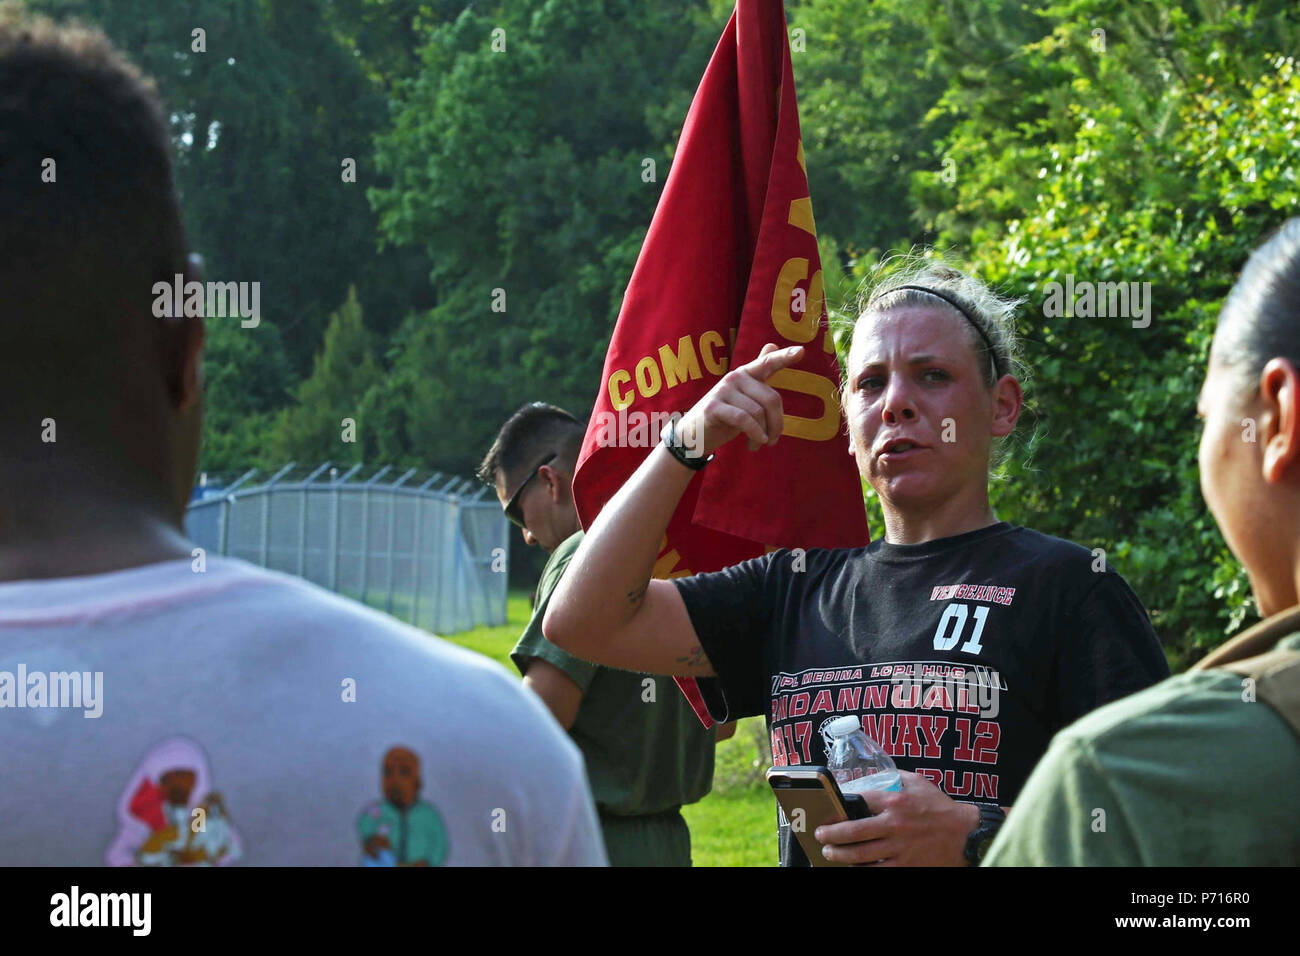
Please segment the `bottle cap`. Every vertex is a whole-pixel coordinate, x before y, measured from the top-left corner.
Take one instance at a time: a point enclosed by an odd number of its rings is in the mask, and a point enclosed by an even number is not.
[[[860,730],[862,726],[859,719],[855,714],[832,719],[825,726],[826,733],[833,737],[841,737],[850,735]]]

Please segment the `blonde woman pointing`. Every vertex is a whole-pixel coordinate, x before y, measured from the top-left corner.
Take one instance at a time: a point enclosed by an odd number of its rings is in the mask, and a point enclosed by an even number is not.
[[[718,447],[743,435],[752,448],[777,442],[784,426],[781,397],[766,381],[800,359],[801,349],[767,346],[757,359],[728,373],[682,418],[593,522],[545,616],[545,636],[575,654],[612,667],[698,678],[707,703],[718,720],[765,715],[776,764],[825,764],[822,728],[829,720],[852,713],[902,769],[903,791],[867,795],[872,818],[819,828],[816,836],[831,861],[880,865],[976,865],[1055,731],[1100,705],[1160,681],[1169,671],[1143,607],[1124,580],[1078,545],[997,520],[990,506],[987,479],[996,440],[1014,431],[1024,396],[1013,370],[1015,303],[999,298],[972,276],[922,260],[876,286],[855,324],[843,397],[851,456],[882,502],[885,538],[858,549],[776,551],[718,572],[670,580],[650,580],[660,540],[689,481]],[[787,824],[778,820],[781,864],[808,865]]]

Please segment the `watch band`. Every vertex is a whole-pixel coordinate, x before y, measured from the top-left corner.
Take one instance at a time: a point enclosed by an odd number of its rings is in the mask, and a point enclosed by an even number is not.
[[[675,422],[671,417],[661,432],[661,439],[664,446],[674,458],[690,469],[696,471],[703,469],[714,458],[714,454],[710,454],[706,457],[702,457],[690,455],[675,428]]]
[[[975,829],[967,836],[964,855],[968,864],[976,867],[980,865],[984,856],[1001,826],[1005,821],[1005,814],[997,804],[978,804],[980,819]]]

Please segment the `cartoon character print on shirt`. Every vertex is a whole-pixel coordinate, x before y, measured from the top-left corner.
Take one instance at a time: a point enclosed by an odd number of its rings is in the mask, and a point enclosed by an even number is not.
[[[191,739],[179,736],[166,739],[152,746],[131,777],[117,804],[119,831],[105,856],[109,866],[184,866],[229,865],[242,857],[242,843],[231,821],[222,795],[211,788],[211,774],[206,756],[200,745]]]
[[[384,799],[367,804],[356,823],[361,849],[361,865],[376,867],[399,866],[439,866],[445,861],[449,847],[447,833],[441,817],[432,804],[419,798],[422,784],[419,759],[413,751],[403,746],[394,746],[385,753],[382,761],[380,787]]]

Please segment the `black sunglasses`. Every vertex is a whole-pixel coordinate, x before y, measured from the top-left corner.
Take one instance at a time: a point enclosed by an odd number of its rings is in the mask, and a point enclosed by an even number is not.
[[[535,467],[529,475],[518,488],[503,507],[504,514],[510,522],[521,528],[525,527],[518,505],[521,494],[527,486],[539,472],[540,468],[548,464],[557,457],[557,453],[552,453]]]

